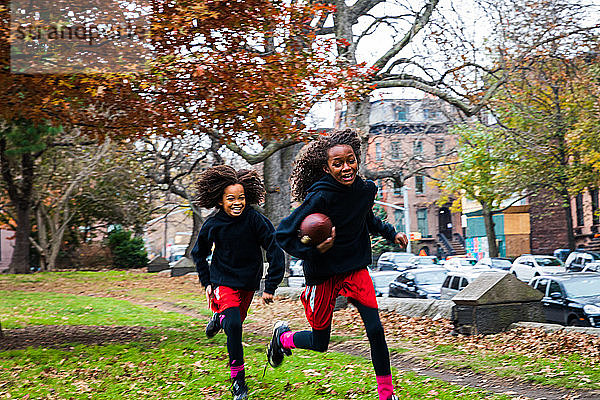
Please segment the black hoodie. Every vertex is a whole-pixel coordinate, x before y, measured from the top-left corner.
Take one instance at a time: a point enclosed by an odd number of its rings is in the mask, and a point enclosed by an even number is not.
[[[276,232],[276,240],[282,248],[291,255],[304,260],[303,266],[307,285],[316,285],[335,275],[362,269],[371,263],[371,246],[369,234],[380,235],[390,241],[394,240],[396,233],[395,229],[375,216],[372,209],[377,191],[376,185],[371,181],[365,181],[359,177],[348,187],[336,181],[329,173],[311,186],[303,203],[281,222]],[[306,216],[313,213],[322,213],[328,216],[335,227],[336,235],[332,248],[322,254],[313,246],[301,244],[298,235],[299,225]]]
[[[201,284],[205,287],[211,283],[214,288],[218,286],[227,286],[235,289],[258,290],[263,271],[263,259],[261,247],[265,249],[269,266],[265,282],[265,292],[273,294],[283,277],[285,264],[283,252],[276,243],[274,235],[274,227],[267,218],[250,206],[246,206],[241,215],[236,217],[231,217],[221,209],[203,224],[191,254],[196,266]],[[214,242],[215,245],[210,266],[205,258],[210,254]]]

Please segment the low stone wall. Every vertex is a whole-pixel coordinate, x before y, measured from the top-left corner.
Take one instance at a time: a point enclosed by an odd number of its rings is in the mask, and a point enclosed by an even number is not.
[[[406,298],[383,298],[379,297],[377,300],[381,310],[389,311],[412,317],[428,317],[434,319],[444,318],[451,319],[452,315],[452,308],[454,304],[451,300],[416,299]],[[278,287],[274,295],[293,299],[298,299],[304,288]]]
[[[563,326],[558,324],[542,323],[534,322],[518,322],[510,325],[508,329],[527,328],[540,328],[547,332],[554,332],[561,331],[583,333],[593,335],[600,336],[600,328],[584,327],[567,326]]]

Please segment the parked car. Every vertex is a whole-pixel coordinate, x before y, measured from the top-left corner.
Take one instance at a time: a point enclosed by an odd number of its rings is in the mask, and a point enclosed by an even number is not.
[[[371,279],[373,283],[376,295],[377,296],[388,296],[390,283],[401,273],[401,271],[397,271],[380,271],[370,272]]]
[[[587,263],[584,268],[581,272],[600,272],[600,262],[590,262],[592,263]]]
[[[413,256],[410,260],[410,264],[411,264],[413,268],[419,268],[423,266],[439,266],[440,262],[438,258],[435,256]]]
[[[554,249],[553,256],[554,256],[561,260],[564,263],[566,260],[570,252],[571,252],[570,249],[556,249],[555,251]]]
[[[567,325],[600,327],[600,273],[591,272],[574,274],[568,273],[535,277],[529,284],[544,294],[542,301],[547,321]]]
[[[565,267],[559,259],[553,256],[533,255],[523,255],[514,260],[509,272],[513,274],[519,279],[523,281],[528,282],[536,276],[566,272]]]
[[[448,271],[444,268],[424,268],[422,269],[413,269],[402,272],[389,285],[389,297],[429,298],[436,299],[440,299],[440,288]]]
[[[512,263],[509,259],[497,257],[484,257],[477,262],[474,267],[478,268],[479,267],[488,267],[494,269],[502,270],[507,271],[511,269]]]
[[[567,271],[574,272],[578,272],[583,270],[586,264],[597,261],[600,261],[600,254],[594,252],[578,250],[573,251],[575,252],[570,253],[565,262],[565,266]]]
[[[480,275],[484,272],[489,272],[489,268],[483,267],[485,268],[474,268],[467,270],[463,270],[449,271],[442,284],[440,292],[440,299],[445,300],[453,299],[452,298]]]
[[[449,270],[458,270],[469,269],[473,267],[477,262],[476,258],[464,257],[457,257],[446,260],[444,267]]]
[[[290,262],[290,276],[304,276],[303,267],[303,260],[297,259]]]
[[[303,268],[303,260],[297,259],[293,259],[290,263],[290,274],[288,278],[288,287],[305,287],[305,280]]]
[[[395,270],[402,271],[412,267],[412,264],[409,262],[412,257],[414,257],[414,254],[406,252],[383,252],[377,262],[377,270],[382,271],[391,270]]]

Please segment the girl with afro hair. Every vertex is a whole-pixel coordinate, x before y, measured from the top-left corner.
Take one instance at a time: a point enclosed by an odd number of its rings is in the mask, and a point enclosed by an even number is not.
[[[285,321],[275,323],[272,338],[267,351],[268,362],[274,367],[280,366],[285,355],[291,355],[291,349],[300,348],[323,352],[327,350],[330,338],[333,311],[338,295],[345,296],[358,309],[364,324],[371,348],[371,356],[376,376],[379,400],[392,400],[397,398],[393,393],[389,354],[383,328],[380,321],[374,287],[366,267],[371,263],[371,246],[369,234],[376,234],[405,247],[408,242],[406,236],[375,216],[372,210],[378,187],[371,181],[363,180],[358,174],[360,155],[360,141],[355,131],[348,129],[324,136],[304,147],[297,157],[290,180],[293,197],[303,203],[281,222],[276,233],[277,241],[286,252],[303,260],[306,287],[301,296],[306,317],[313,330],[292,332]],[[298,235],[299,226],[305,217],[314,213],[326,214],[333,223],[330,237],[321,243],[303,244]]]
[[[242,325],[255,292],[258,288],[263,274],[263,258],[261,248],[265,250],[269,265],[262,297],[264,303],[272,303],[275,290],[283,278],[284,268],[284,254],[275,241],[274,228],[270,221],[249,205],[258,204],[264,200],[265,190],[257,172],[248,170],[236,170],[230,166],[220,165],[207,170],[199,177],[196,205],[205,208],[218,208],[216,214],[206,220],[201,229],[191,254],[196,266],[200,282],[205,288],[208,305],[214,313],[205,330],[207,337],[211,338],[223,329],[227,337],[227,346],[232,383],[233,400],[247,399],[248,389],[246,385],[242,341]],[[212,258],[209,266],[207,259],[213,247]]]

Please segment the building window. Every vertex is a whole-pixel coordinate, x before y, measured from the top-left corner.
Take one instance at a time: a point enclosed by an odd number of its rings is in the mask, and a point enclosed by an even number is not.
[[[376,143],[375,147],[375,151],[376,161],[380,161],[382,160],[382,156],[381,145],[380,143]]]
[[[380,199],[382,195],[383,187],[382,181],[381,179],[377,179],[376,181],[377,189],[378,189],[376,198],[379,199]]]
[[[431,119],[435,119],[439,118],[439,113],[437,110],[430,108],[425,108],[423,111],[425,121],[426,120]]]
[[[393,184],[393,192],[395,196],[400,196],[402,193],[402,186],[398,185],[398,183],[394,181]]]
[[[415,156],[419,156],[423,154],[423,142],[419,140],[418,140],[414,142],[414,154]]]
[[[600,224],[600,215],[598,215],[599,207],[599,191],[598,189],[594,189],[590,191],[592,209],[592,213],[593,223],[594,225],[599,224]]]
[[[416,193],[421,194],[423,194],[425,190],[425,181],[424,176],[418,175],[415,178],[415,189]]]
[[[401,143],[399,142],[391,142],[391,157],[393,160],[397,160],[401,158]]]
[[[440,157],[443,155],[444,151],[444,140],[442,139],[440,140],[436,140],[435,143],[435,155],[436,157]]]
[[[400,105],[395,105],[394,108],[394,114],[395,120],[402,121],[406,121],[407,119],[407,110],[406,106]]]
[[[582,227],[584,224],[583,201],[583,197],[582,194],[578,194],[576,197],[576,212],[577,226]]]
[[[422,237],[429,237],[428,230],[427,213],[427,209],[419,209],[418,208],[417,213],[418,231],[421,233]]]
[[[402,210],[396,210],[398,209],[394,210],[394,214],[395,228],[397,232],[404,232],[406,231],[404,219],[404,211]]]

